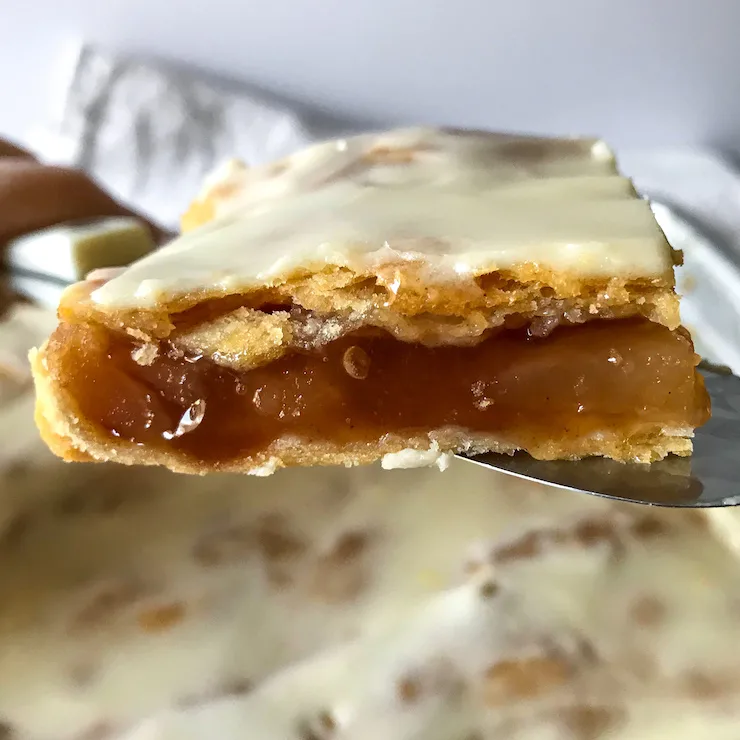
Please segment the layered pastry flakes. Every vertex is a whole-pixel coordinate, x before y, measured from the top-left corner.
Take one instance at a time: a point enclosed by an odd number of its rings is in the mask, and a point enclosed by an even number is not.
[[[109,280],[88,280],[69,289],[61,300],[59,328],[32,358],[38,393],[37,423],[50,447],[67,460],[113,460],[130,464],[162,464],[183,473],[226,470],[265,474],[288,465],[359,464],[382,458],[385,468],[446,463],[451,453],[524,450],[543,459],[601,455],[627,461],[690,454],[693,430],[707,419],[708,404],[690,337],[680,326],[673,270],[676,259],[646,203],[618,173],[612,153],[602,142],[582,139],[547,139],[468,131],[411,129],[320,144],[276,163],[251,170],[235,162],[213,177],[183,219],[183,236]]]

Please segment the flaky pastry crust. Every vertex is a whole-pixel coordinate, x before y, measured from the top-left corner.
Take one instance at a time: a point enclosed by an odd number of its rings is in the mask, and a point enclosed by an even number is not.
[[[329,264],[322,269],[287,268],[250,288],[224,287],[215,282],[148,305],[98,302],[93,295],[105,280],[88,280],[66,290],[58,313],[62,325],[90,324],[135,339],[140,345],[135,361],[148,365],[164,340],[175,349],[242,372],[274,362],[292,351],[318,348],[350,332],[367,329],[380,330],[401,341],[426,345],[475,345],[500,330],[527,326],[532,334],[543,337],[558,327],[603,319],[643,318],[675,330],[681,324],[669,257],[648,278],[626,273],[616,277],[599,277],[548,268],[535,262],[521,261],[504,269],[463,270],[454,280],[431,273],[423,258],[400,258],[381,262],[359,261],[352,266]],[[200,473],[212,470],[263,473],[285,466],[327,464],[357,465],[388,456],[388,465],[401,463],[393,456],[406,450],[417,450],[428,462],[454,452],[512,452],[522,447],[542,459],[603,455],[622,460],[654,460],[669,454],[690,455],[692,429],[651,429],[631,436],[608,431],[579,438],[518,440],[518,444],[500,437],[447,427],[411,437],[390,435],[364,443],[341,443],[281,437],[255,455],[207,467],[173,449],[152,449],[106,435],[86,421],[64,383],[64,347],[47,343],[31,357],[38,395],[37,422],[44,438],[55,453],[68,460],[110,460],[133,465],[163,464],[177,472]],[[243,196],[245,166],[233,162],[228,173],[202,191],[182,219],[183,232],[205,226]],[[518,165],[537,162],[547,147],[560,146],[569,151],[583,143],[509,139],[503,136],[497,146],[514,148]],[[349,168],[411,162],[419,151],[401,147],[375,146]],[[266,183],[272,170],[279,175],[300,162],[277,162],[262,174]]]

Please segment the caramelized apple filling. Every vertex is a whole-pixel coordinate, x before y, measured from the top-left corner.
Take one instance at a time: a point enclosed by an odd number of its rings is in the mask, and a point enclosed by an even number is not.
[[[708,399],[695,370],[696,358],[688,335],[642,319],[595,321],[575,327],[560,327],[544,339],[530,336],[525,330],[507,330],[469,347],[430,347],[402,342],[379,330],[354,332],[313,351],[294,351],[262,367],[246,371],[231,370],[205,358],[189,355],[167,342],[141,349],[135,341],[98,326],[61,324],[50,341],[50,350],[60,358],[59,378],[86,420],[115,437],[151,447],[170,449],[205,463],[218,464],[260,453],[281,437],[327,441],[339,445],[378,440],[386,434],[413,435],[453,427],[501,438],[525,449],[532,440],[565,439],[612,431],[623,435],[658,429],[684,429],[701,425],[708,418]]]

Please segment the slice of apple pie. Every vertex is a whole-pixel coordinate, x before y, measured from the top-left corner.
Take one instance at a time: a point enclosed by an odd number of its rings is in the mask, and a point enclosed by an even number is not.
[[[611,151],[602,142],[582,139],[546,139],[472,131],[410,129],[319,144],[276,163],[252,169],[235,162],[213,177],[183,219],[183,236],[109,280],[89,280],[67,289],[60,307],[58,329],[32,358],[38,393],[37,421],[49,446],[67,460],[113,460],[129,464],[162,464],[180,472],[236,471],[263,474],[288,465],[357,464],[382,459],[385,468],[446,463],[451,453],[525,450],[538,458],[574,458],[593,455],[643,461],[690,453],[693,430],[707,419],[709,404],[689,334],[680,327],[673,271],[675,258],[647,204],[619,174]]]

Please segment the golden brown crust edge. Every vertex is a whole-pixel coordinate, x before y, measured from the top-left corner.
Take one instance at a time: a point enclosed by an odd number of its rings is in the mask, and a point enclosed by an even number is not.
[[[41,348],[31,350],[29,356],[36,393],[34,420],[42,439],[55,455],[68,462],[96,462],[97,460],[73,443],[73,435],[68,431],[69,425],[69,412],[65,413],[52,388],[52,382],[43,359],[43,353],[46,343]]]
[[[423,265],[407,264],[388,267],[389,275],[355,273],[347,268],[328,268],[321,272],[297,276],[274,285],[251,290],[217,293],[205,291],[190,293],[148,309],[119,309],[97,304],[91,294],[103,283],[92,281],[77,283],[65,291],[60,306],[60,318],[71,323],[99,323],[115,331],[138,332],[142,338],[166,339],[189,312],[207,306],[217,314],[241,307],[258,310],[265,305],[297,306],[321,316],[340,314],[366,317],[378,325],[415,321],[432,315],[442,321],[490,321],[492,325],[502,325],[509,316],[535,317],[574,313],[576,323],[603,318],[624,318],[640,316],[675,330],[680,324],[678,296],[674,292],[672,275],[652,280],[597,279],[579,280],[543,273],[533,267],[531,274],[492,272],[459,284],[431,285],[425,281]]]
[[[387,434],[378,441],[341,446],[332,443],[283,438],[277,441],[259,455],[210,466],[173,451],[151,450],[135,444],[112,440],[98,432],[76,412],[74,401],[53,379],[44,362],[44,347],[30,355],[37,395],[36,422],[45,442],[56,455],[69,462],[115,462],[128,465],[162,465],[177,473],[204,474],[211,472],[232,472],[262,475],[269,474],[282,467],[328,465],[352,466],[376,462],[386,456],[412,449],[427,454],[426,464],[434,464],[439,456],[448,453],[514,452],[518,447],[503,439],[484,434],[470,434],[464,430],[449,428],[407,438]],[[548,459],[606,454],[615,459],[627,461],[636,460],[647,462],[662,458],[669,454],[684,456],[691,455],[693,431],[689,429],[669,430],[656,429],[625,439],[617,434],[600,434],[565,442],[549,441],[527,445],[527,449],[536,457]]]

